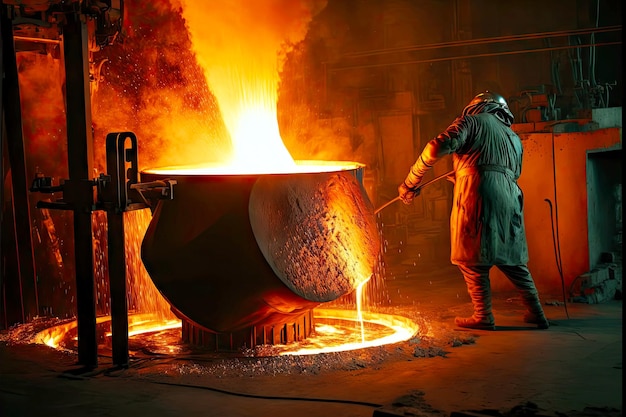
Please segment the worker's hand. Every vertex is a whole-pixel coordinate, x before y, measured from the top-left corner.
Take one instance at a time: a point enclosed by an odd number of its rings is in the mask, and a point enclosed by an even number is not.
[[[411,204],[414,198],[419,195],[421,189],[417,188],[410,188],[403,182],[398,188],[398,190],[399,196],[403,203],[408,205]]]

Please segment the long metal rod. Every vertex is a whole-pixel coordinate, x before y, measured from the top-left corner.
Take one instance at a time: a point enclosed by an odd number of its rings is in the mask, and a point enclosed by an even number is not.
[[[402,65],[407,65],[448,61],[489,57],[521,54],[569,49],[606,46],[617,45],[621,45],[623,41],[617,41],[598,43],[592,43],[577,45],[568,45],[531,49],[523,50],[505,51],[463,55],[426,59],[388,62],[369,64],[350,65],[333,67],[328,67],[328,72],[332,72],[356,69],[361,69]]]
[[[36,43],[40,43],[57,45],[61,43],[61,41],[56,39],[51,39],[32,37],[20,36],[16,36],[14,37],[15,41],[23,41]]]
[[[418,187],[418,191],[425,187],[435,182],[454,174],[455,170],[452,170],[448,172],[426,182],[422,184]],[[385,208],[392,204],[393,203],[400,200],[400,196],[398,196],[384,204],[375,210],[374,213],[377,214]]]
[[[615,25],[606,27],[594,28],[576,29],[572,30],[534,33],[474,39],[469,39],[435,43],[423,45],[415,45],[392,48],[379,49],[345,54],[344,57],[349,58],[356,58],[407,52],[456,47],[465,46],[481,45],[497,43],[550,38],[597,33],[622,31],[622,25]]]
[[[66,84],[68,165],[70,181],[77,187],[77,195],[81,201],[75,201],[73,214],[76,279],[77,323],[78,331],[78,362],[86,367],[96,367],[98,362],[97,351],[94,262],[93,257],[92,216],[88,201],[90,188],[87,182],[93,174],[92,131],[89,88],[88,53],[88,36],[86,24],[77,11],[67,14],[67,22],[64,26],[63,39],[65,62]]]

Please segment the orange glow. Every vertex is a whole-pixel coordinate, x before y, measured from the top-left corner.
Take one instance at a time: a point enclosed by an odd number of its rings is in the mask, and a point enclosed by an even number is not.
[[[235,175],[258,174],[271,173],[275,174],[288,173],[302,173],[331,172],[348,170],[352,170],[365,166],[359,162],[343,161],[317,161],[297,160],[292,166],[280,165],[273,166],[253,165],[249,165],[244,167],[237,165],[226,166],[221,164],[210,163],[190,165],[162,167],[144,170],[143,172],[161,175]]]
[[[402,342],[408,340],[418,332],[419,328],[417,324],[408,318],[402,316],[369,312],[363,312],[359,315],[354,310],[334,309],[315,309],[316,335],[308,338],[303,343],[284,346],[279,355],[309,355],[325,353],[338,352],[367,348]],[[161,319],[153,314],[134,314],[129,316],[129,337],[171,329],[177,329],[181,327],[181,320],[171,320]],[[40,343],[56,349],[64,347],[66,339],[76,328],[77,321],[73,321],[51,327],[37,333],[31,340],[35,343]],[[348,323],[359,323],[364,329],[357,338],[366,340],[355,340],[354,327]],[[97,318],[97,325],[111,321],[110,316],[102,316]],[[106,336],[110,337],[111,333],[107,331]],[[169,350],[175,352],[173,345]],[[362,318],[362,325],[360,321],[359,316]]]
[[[77,326],[77,321],[75,320],[69,322],[54,326],[41,331],[34,336],[33,341],[35,343],[45,344],[56,349],[60,347],[63,341],[71,331],[73,331]],[[96,317],[96,325],[110,320],[110,316]]]
[[[128,305],[129,311],[137,313],[149,313],[161,320],[167,321],[177,319],[171,311],[170,305],[161,294],[156,287],[146,270],[140,257],[141,251],[141,244],[152,217],[151,213],[149,209],[131,211],[124,213],[125,239],[125,257],[127,268],[127,279]]]
[[[148,313],[146,314],[137,314],[129,315],[128,319],[129,323],[129,337],[145,333],[154,332],[168,329],[181,328],[181,321],[177,319],[163,319],[154,314]],[[64,341],[68,336],[77,326],[77,320],[72,321],[51,327],[41,331],[34,336],[33,343],[40,343],[56,349],[62,347]],[[101,316],[96,318],[96,324],[101,324],[111,321],[111,316]],[[111,331],[104,334],[109,338],[111,335]]]
[[[182,324],[181,320],[177,319],[161,319],[153,314],[138,314],[129,316],[129,329],[128,333],[130,337],[142,334],[177,328],[181,328]],[[113,334],[108,331],[105,335],[109,337]]]
[[[357,314],[357,318],[360,325],[361,331],[361,342],[365,344],[365,331],[364,324],[362,307],[363,295],[363,290],[364,284],[368,281],[364,281],[359,284],[356,289]]]

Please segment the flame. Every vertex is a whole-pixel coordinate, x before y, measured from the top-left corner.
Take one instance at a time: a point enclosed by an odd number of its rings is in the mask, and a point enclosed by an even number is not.
[[[236,2],[224,0],[216,0],[210,3],[186,1],[182,5],[182,14],[186,22],[198,63],[202,67],[209,86],[216,99],[233,145],[233,155],[228,163],[240,172],[289,172],[297,165],[284,145],[279,130],[277,112],[279,73],[282,66],[281,54],[287,43],[298,41],[304,37],[307,25],[312,16],[314,6],[291,0],[278,0],[259,2]]]

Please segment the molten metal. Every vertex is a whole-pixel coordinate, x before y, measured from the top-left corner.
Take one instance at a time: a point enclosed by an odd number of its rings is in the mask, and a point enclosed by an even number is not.
[[[373,347],[402,342],[408,340],[418,332],[419,328],[415,322],[403,316],[368,312],[356,312],[351,310],[331,309],[315,309],[315,322],[320,324],[316,327],[316,337],[310,337],[300,346],[288,347],[279,354],[284,355],[307,355],[346,351]],[[322,323],[334,322],[338,321],[360,322],[361,331],[348,330],[348,340],[344,337],[337,336],[338,333],[344,333],[335,326]],[[353,334],[359,335],[359,340],[354,340]],[[349,339],[351,335],[353,340]]]
[[[358,312],[352,310],[330,309],[315,309],[316,326],[315,335],[302,343],[276,347],[280,355],[309,355],[354,350],[402,342],[408,340],[419,331],[418,325],[411,320],[402,316],[369,312],[361,312],[364,329],[365,340],[360,340],[362,333],[355,330],[355,324],[360,321]],[[164,338],[165,346],[159,347],[161,351],[173,354],[181,350],[180,341],[180,320],[160,320],[155,314],[129,314],[129,334],[132,339],[138,338],[136,345],[154,345],[154,341],[148,340],[152,335],[169,329],[177,334]],[[76,319],[41,330],[24,342],[44,344],[56,349],[62,348],[72,350],[76,342]],[[110,316],[102,316],[97,319],[98,324],[106,325],[110,320]],[[110,333],[106,333],[105,337],[110,337]]]

